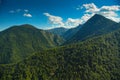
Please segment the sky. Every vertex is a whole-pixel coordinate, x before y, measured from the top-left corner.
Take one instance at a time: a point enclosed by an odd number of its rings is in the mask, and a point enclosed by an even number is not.
[[[14,25],[30,24],[35,26],[38,28],[43,29],[47,29],[60,27],[71,28],[78,26],[79,24],[83,24],[95,14],[99,14],[105,16],[105,17],[117,22],[120,22],[120,1],[118,0],[0,0],[0,31],[10,27]]]

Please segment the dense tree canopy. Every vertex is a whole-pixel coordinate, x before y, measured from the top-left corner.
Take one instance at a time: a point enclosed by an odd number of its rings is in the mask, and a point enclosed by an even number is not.
[[[40,52],[38,52],[22,61],[16,64],[2,65],[0,65],[0,80],[120,80],[120,37],[120,30],[113,32],[106,35],[98,36],[100,37],[95,37],[79,43],[72,44],[57,48],[47,50]]]
[[[27,25],[15,26],[14,26],[4,31],[0,32],[0,64],[14,63],[19,61],[22,60],[30,55],[34,52],[36,52],[36,51],[45,49],[53,47],[60,45],[63,41],[63,40],[60,36],[52,34],[43,30],[40,30],[31,25],[25,24]]]

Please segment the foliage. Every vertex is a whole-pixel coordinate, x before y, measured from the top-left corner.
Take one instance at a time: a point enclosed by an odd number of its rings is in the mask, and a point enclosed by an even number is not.
[[[48,32],[41,30],[37,29],[33,26],[26,24],[27,25],[15,26],[14,26],[4,31],[0,32],[0,64],[12,63],[17,62],[21,60],[22,60],[30,55],[34,52],[45,49],[53,47],[60,45],[63,41],[63,40],[60,36],[52,34]]]
[[[120,25],[119,24],[102,16],[97,14],[95,15],[91,18],[80,28],[78,32],[74,35],[67,41],[66,40],[66,44],[80,41],[85,40],[89,38],[101,35],[106,34],[115,30],[119,29],[120,27],[120,26],[118,26],[116,25]]]
[[[47,50],[35,53],[35,54],[16,64],[10,65],[0,65],[0,80],[120,80],[120,30],[114,32],[112,32],[106,35],[104,35],[97,37],[91,38],[85,41],[78,43],[68,45],[59,47],[57,48]]]
[[[55,28],[47,30],[47,31],[52,33],[55,34],[60,35],[60,36],[64,35],[65,32],[69,30],[67,28],[59,27],[60,28]]]

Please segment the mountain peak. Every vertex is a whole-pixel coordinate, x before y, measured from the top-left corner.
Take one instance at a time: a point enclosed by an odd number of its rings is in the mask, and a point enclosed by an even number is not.
[[[22,29],[29,30],[37,30],[37,28],[32,25],[28,24],[25,24],[21,25],[15,25],[5,30],[5,31],[18,30],[22,30],[20,29],[24,30]]]
[[[108,21],[115,22],[99,14],[95,14],[94,16],[90,18],[87,22],[92,21],[94,24],[94,20],[95,22],[98,21]]]
[[[117,23],[109,19],[108,19],[101,15],[97,14],[96,14],[91,18],[83,25],[81,29],[79,29],[79,31],[68,41],[66,42],[74,42],[89,39],[87,38],[94,37],[100,35],[105,34],[114,30],[116,30],[120,27],[114,27]]]
[[[101,17],[105,17],[99,14],[95,14],[94,17],[99,17],[97,16]]]
[[[23,24],[25,25],[16,26],[12,26],[14,27],[8,28],[8,29],[1,32],[0,33],[0,56],[4,56],[4,55],[1,54],[5,54],[9,56],[5,56],[5,57],[3,60],[3,57],[0,61],[0,65],[2,63],[12,63],[22,60],[31,54],[35,51],[43,50],[45,49],[54,47],[62,44],[63,40],[60,36],[52,34],[46,31],[38,29],[33,26],[28,24]]]
[[[25,28],[36,29],[38,29],[32,25],[28,24],[22,24],[24,25],[19,25],[19,27]]]

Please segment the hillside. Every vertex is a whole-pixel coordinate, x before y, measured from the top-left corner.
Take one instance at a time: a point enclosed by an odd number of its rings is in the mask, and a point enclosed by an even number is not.
[[[18,26],[14,26],[4,31],[0,32],[0,64],[12,63],[17,62],[21,60],[22,60],[30,55],[34,52],[49,48],[57,46],[61,44],[63,40],[63,39],[58,36],[42,30],[40,30],[31,25],[26,24],[24,25]]]
[[[47,30],[47,31],[52,33],[55,34],[60,35],[60,36],[64,35],[64,33],[69,29],[61,27],[59,28],[55,28]]]
[[[63,40],[68,40],[74,35],[78,32],[76,31],[80,31],[78,30],[83,26],[81,25],[78,26],[74,28],[67,29],[62,27],[58,28],[54,28],[46,31],[53,33],[54,34],[56,34],[62,37],[63,38],[65,39]]]
[[[111,32],[120,28],[120,26],[116,26],[119,24],[102,16],[97,14],[96,14],[91,18],[83,25],[81,29],[79,29],[79,31],[72,37],[67,41],[66,42],[66,43],[70,43],[77,42],[83,40],[85,40],[92,37],[97,36]]]
[[[65,40],[68,40],[76,34],[82,26],[83,25],[80,25],[74,28],[72,28],[68,30],[62,35]]]
[[[13,65],[0,65],[0,80],[120,80],[120,37],[120,30],[114,32],[112,32],[108,34],[97,37],[92,38],[87,40],[80,43],[73,44],[61,47],[48,50],[36,53],[32,56],[28,58],[23,61]]]

